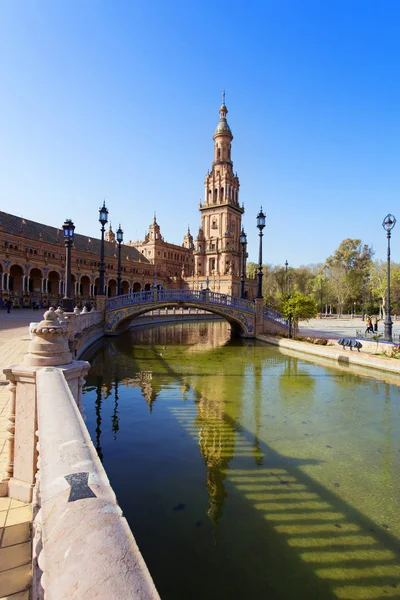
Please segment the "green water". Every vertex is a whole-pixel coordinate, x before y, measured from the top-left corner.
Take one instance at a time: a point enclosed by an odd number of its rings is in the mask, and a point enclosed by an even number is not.
[[[172,324],[128,332],[117,338],[106,338],[84,357],[93,364],[84,391],[84,409],[87,425],[120,503],[163,600],[190,599],[350,599],[400,598],[400,481],[400,396],[396,380],[381,380],[303,360],[250,340],[232,339],[226,322]]]

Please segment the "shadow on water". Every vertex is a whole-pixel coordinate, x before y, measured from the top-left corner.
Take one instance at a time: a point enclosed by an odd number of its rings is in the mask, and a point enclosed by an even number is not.
[[[261,417],[261,378],[257,378],[254,400],[254,434],[240,423],[237,414],[229,414],[229,398],[218,403],[212,390],[205,392],[197,383],[206,375],[194,366],[192,373],[183,374],[174,369],[154,343],[148,350],[152,363],[152,374],[160,373],[159,381],[152,390],[152,378],[142,376],[143,348],[140,357],[135,357],[135,349],[120,358],[115,379],[96,379],[96,445],[101,459],[101,394],[114,394],[113,433],[118,433],[118,389],[123,381],[122,372],[126,368],[135,375],[131,378],[141,389],[150,410],[163,386],[173,379],[184,390],[192,389],[194,402],[171,406],[170,410],[180,425],[199,447],[206,470],[206,485],[209,505],[206,512],[212,524],[213,546],[225,548],[223,553],[210,553],[206,562],[215,571],[205,573],[200,561],[204,558],[197,547],[196,538],[181,541],[182,545],[160,543],[159,532],[140,527],[140,515],[131,513],[129,506],[130,493],[126,494],[115,485],[115,489],[130,523],[163,598],[270,598],[274,600],[296,598],[329,600],[335,598],[347,600],[389,598],[400,598],[399,540],[384,526],[380,526],[336,494],[305,473],[302,467],[322,463],[314,459],[300,459],[280,454],[259,437]],[[279,357],[279,365],[285,364],[278,383],[283,391],[290,389],[297,378],[313,379],[301,370],[297,359]],[[225,513],[233,520],[229,527],[223,527]],[[235,497],[235,515],[226,500]],[[184,553],[191,554],[194,565],[189,567]],[[93,380],[94,375],[88,377],[88,390]],[[315,383],[307,380],[307,384],[312,391]],[[110,354],[118,355],[115,345]],[[110,471],[109,475],[114,485],[114,475]]]

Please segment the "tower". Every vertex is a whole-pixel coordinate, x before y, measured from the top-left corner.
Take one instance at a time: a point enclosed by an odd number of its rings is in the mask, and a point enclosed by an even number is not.
[[[220,119],[213,136],[214,144],[214,158],[211,171],[207,173],[205,181],[205,192],[204,203],[199,206],[201,213],[201,227],[195,241],[195,275],[205,277],[214,275],[223,276],[229,275],[235,277],[240,276],[240,260],[241,250],[239,238],[241,229],[241,221],[244,208],[239,205],[239,179],[233,171],[233,164],[231,158],[231,144],[233,136],[226,117],[228,112],[225,102],[225,94],[223,91],[221,107],[219,111]]]

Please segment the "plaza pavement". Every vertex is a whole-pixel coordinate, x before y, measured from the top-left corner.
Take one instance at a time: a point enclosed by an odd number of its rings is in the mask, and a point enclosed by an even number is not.
[[[301,322],[299,328],[299,335],[304,336],[309,336],[318,337],[326,339],[338,339],[342,337],[351,338],[355,337],[357,329],[365,333],[366,323],[359,318],[344,317],[340,319],[329,317],[319,319],[311,319],[307,322]],[[393,334],[400,335],[400,321],[393,321]],[[382,320],[378,322],[378,333],[383,334],[384,330],[384,325]]]
[[[31,542],[32,514],[31,505],[4,497],[0,497],[0,600],[29,600],[29,590],[31,586]],[[0,310],[0,474],[4,470],[7,454],[7,432],[9,395],[5,378],[2,369],[7,366],[21,362],[28,350],[29,340],[29,322],[39,322],[43,316],[43,311],[33,311],[29,309],[13,309],[9,315],[5,310]],[[301,323],[299,331],[300,335],[337,339],[341,337],[354,337],[357,329],[365,330],[365,324],[359,319],[338,319],[327,318],[323,319],[313,319],[306,323]],[[393,327],[394,333],[400,333],[400,322],[396,322]],[[383,331],[383,325],[380,321],[379,331]]]

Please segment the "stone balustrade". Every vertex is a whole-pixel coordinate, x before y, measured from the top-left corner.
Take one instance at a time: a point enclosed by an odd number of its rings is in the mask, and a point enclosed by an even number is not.
[[[75,357],[79,356],[89,345],[104,335],[104,314],[103,310],[95,310],[87,311],[85,308],[81,311],[76,308],[73,313],[64,313],[62,309],[58,309],[55,311],[60,321],[64,324],[67,329],[67,337],[71,351]]]
[[[37,372],[39,463],[35,493],[34,511],[36,515],[34,522],[34,564],[36,576],[34,580],[34,598],[45,598],[51,600],[66,599],[157,599],[159,596],[127,522],[122,513],[103,467],[99,459],[75,401],[61,369],[47,367]]]
[[[10,396],[8,458],[2,483],[6,488],[8,496],[26,502],[33,501],[34,528],[33,575],[32,600],[38,600],[131,598],[141,600],[157,600],[159,596],[132,534],[120,508],[79,411],[83,381],[90,367],[89,363],[72,359],[74,351],[71,342],[82,337],[81,333],[102,324],[102,313],[61,314],[51,309],[44,314],[44,320],[31,326],[32,338],[23,362],[3,369],[9,383]]]

